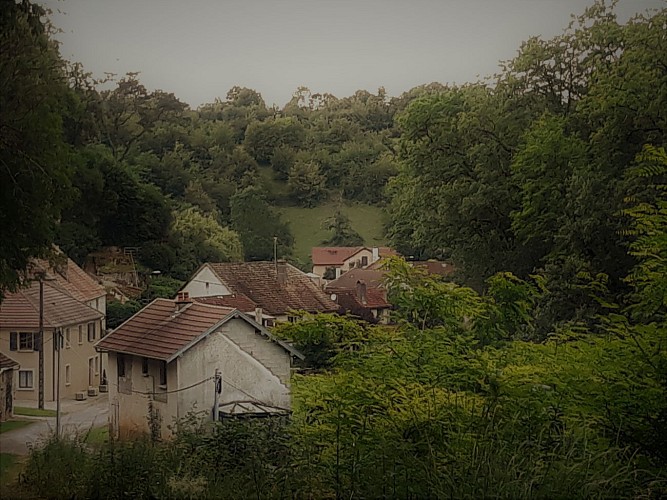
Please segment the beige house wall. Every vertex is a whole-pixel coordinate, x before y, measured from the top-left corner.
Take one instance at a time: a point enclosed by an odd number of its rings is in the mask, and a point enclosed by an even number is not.
[[[76,392],[86,391],[90,387],[98,387],[103,368],[106,364],[106,356],[96,352],[93,346],[100,336],[101,321],[97,321],[95,338],[88,342],[87,323],[63,328],[64,347],[60,350],[60,398],[65,399],[74,399]],[[39,353],[33,350],[25,351],[18,350],[10,352],[10,331],[2,329],[0,333],[0,350],[20,364],[20,370],[13,370],[15,394],[17,399],[36,401],[39,399]],[[58,374],[54,372],[55,358],[53,346],[53,330],[44,330],[44,401],[55,401],[56,385]],[[19,388],[19,371],[32,370],[33,388]],[[79,344],[79,326],[81,326],[82,338]],[[67,343],[68,329],[70,342]],[[69,371],[69,383],[66,377]]]
[[[140,392],[156,392],[153,403],[154,413],[158,414],[161,436],[166,439],[172,435],[168,426],[192,412],[198,412],[202,418],[211,418],[214,399],[215,384],[213,379],[216,369],[220,370],[223,380],[222,394],[218,397],[221,404],[229,402],[255,400],[274,406],[289,408],[291,403],[289,384],[291,362],[290,355],[281,347],[255,331],[253,327],[243,320],[233,319],[189,349],[167,366],[167,391],[181,390],[177,392],[161,394],[162,389],[156,388],[154,380],[158,380],[159,361],[149,361],[150,376],[146,377],[141,374],[142,357],[132,356],[131,369],[127,363],[126,368],[131,375],[122,380],[117,377],[116,353],[109,353],[110,419],[113,429],[121,439],[149,432],[148,405],[149,397]],[[131,378],[132,394],[127,389],[128,378]]]
[[[343,262],[342,269],[343,273],[353,268],[358,268],[365,267],[369,265],[373,262],[373,254],[372,250],[364,248],[359,251],[351,256]],[[366,264],[362,266],[362,259],[366,256]]]

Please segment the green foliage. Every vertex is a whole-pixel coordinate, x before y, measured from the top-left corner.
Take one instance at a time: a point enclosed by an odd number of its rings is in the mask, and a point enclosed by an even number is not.
[[[55,235],[57,221],[71,194],[69,151],[64,141],[61,113],[66,105],[67,88],[65,83],[64,64],[59,55],[55,42],[50,39],[51,26],[44,20],[45,11],[40,7],[26,2],[17,3],[11,0],[2,0],[0,11],[0,79],[3,83],[0,98],[0,128],[2,136],[0,143],[0,223],[4,236],[0,244],[0,301],[4,290],[15,289],[20,281],[20,273],[25,270],[30,258],[49,254]]]
[[[196,267],[205,262],[225,262],[242,260],[243,248],[238,234],[229,228],[221,226],[213,215],[203,213],[193,207],[178,209],[173,215],[173,222],[170,230],[173,243],[177,249],[177,258],[178,266],[171,270],[177,276],[182,276],[184,280]]]
[[[254,122],[248,126],[245,135],[244,146],[251,155],[260,163],[268,164],[271,161],[275,151],[279,148],[283,148],[288,147],[294,149],[299,149],[305,138],[305,131],[303,125],[292,118],[279,118],[272,120],[266,120],[262,122]]]
[[[157,276],[151,278],[142,294],[141,299],[144,302],[149,302],[157,298],[163,298],[172,299],[176,296],[178,291],[185,282],[166,276]]]
[[[325,186],[325,177],[321,174],[319,165],[314,162],[297,161],[290,169],[288,181],[288,187],[292,198],[294,202],[302,206],[308,207],[312,207],[325,198],[326,193]]]
[[[339,210],[337,210],[332,216],[324,220],[322,226],[327,230],[332,232],[331,237],[321,243],[332,246],[360,246],[364,244],[364,241],[360,234],[354,230],[348,217]]]
[[[135,301],[130,300],[124,303],[115,300],[107,303],[106,314],[106,322],[107,328],[113,329],[117,327],[141,309],[141,304]],[[152,291],[149,293],[160,296],[156,290],[154,285]],[[175,297],[175,293],[168,296],[169,298]]]
[[[244,250],[244,258],[249,261],[262,260],[272,260],[274,256],[274,237],[277,238],[277,251],[278,257],[283,258],[289,255],[293,246],[294,240],[288,225],[281,221],[280,215],[269,205],[261,191],[254,187],[247,187],[234,195],[231,199],[231,217],[232,227],[238,234]]]
[[[292,323],[284,323],[277,325],[274,331],[277,336],[287,339],[306,356],[306,362],[309,366],[320,369],[331,366],[337,353],[349,349],[353,350],[359,347],[368,336],[367,329],[360,323],[351,319],[332,314],[323,314],[313,315],[303,314],[299,321]]]

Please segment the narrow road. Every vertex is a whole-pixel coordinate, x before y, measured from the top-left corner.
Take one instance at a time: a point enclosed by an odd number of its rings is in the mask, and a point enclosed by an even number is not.
[[[81,402],[72,401],[64,402],[62,406],[61,427],[63,434],[84,433],[92,428],[101,426],[106,424],[108,420],[108,397],[99,396],[99,397]],[[27,455],[29,451],[29,446],[46,438],[55,431],[56,421],[55,417],[31,419],[36,421],[31,425],[0,434],[0,452],[21,455]],[[26,417],[16,417],[22,419],[30,419]]]

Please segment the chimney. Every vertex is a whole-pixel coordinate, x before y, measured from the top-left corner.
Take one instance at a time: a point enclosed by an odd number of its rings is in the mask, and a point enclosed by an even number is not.
[[[183,309],[186,305],[192,303],[192,301],[189,296],[189,292],[183,291],[179,291],[177,295],[177,297],[175,301],[176,306],[176,310],[179,311]]]
[[[255,309],[255,320],[258,324],[262,325],[263,324],[262,315],[262,308],[258,306],[256,306]]]
[[[379,248],[377,247],[373,247],[372,250],[372,257],[371,262],[375,262],[379,260],[380,257],[379,252]]]
[[[277,281],[279,285],[285,285],[287,282],[287,264],[285,260],[278,260],[276,265]]]
[[[357,291],[357,296],[359,300],[362,304],[366,304],[367,302],[366,291],[366,285],[364,281],[359,280],[356,285]]]

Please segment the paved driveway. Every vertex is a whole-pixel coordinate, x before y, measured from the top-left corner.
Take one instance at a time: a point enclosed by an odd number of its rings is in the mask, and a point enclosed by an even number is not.
[[[103,426],[108,422],[108,398],[106,394],[82,401],[61,401],[61,429],[63,434],[83,433],[91,428]],[[56,417],[42,418],[34,418],[17,416],[16,419],[25,419],[36,420],[31,425],[0,434],[0,452],[22,455],[28,455],[28,444],[37,443],[55,431]],[[14,406],[26,406],[19,401]],[[49,404],[49,408],[53,405]]]

